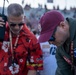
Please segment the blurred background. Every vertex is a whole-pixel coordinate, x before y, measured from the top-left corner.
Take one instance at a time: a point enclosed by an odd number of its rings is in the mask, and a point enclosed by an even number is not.
[[[2,13],[3,7],[3,5],[5,5],[4,10],[4,12],[7,16],[6,9],[7,11],[7,6],[11,3],[17,3],[21,4],[24,9],[26,20],[25,18],[25,22],[30,29],[30,30],[34,32],[35,35],[36,33],[39,34],[39,29],[38,28],[40,17],[46,12],[50,10],[54,10],[52,9],[56,10],[60,10],[58,11],[62,12],[62,14],[66,17],[64,18],[68,17],[72,17],[76,18],[76,0],[1,0],[0,3],[0,13]]]

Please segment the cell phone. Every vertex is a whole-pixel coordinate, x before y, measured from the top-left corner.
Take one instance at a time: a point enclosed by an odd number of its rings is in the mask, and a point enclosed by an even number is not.
[[[5,33],[6,27],[5,29],[5,25],[2,26],[4,27],[0,27],[0,42],[3,42]],[[6,24],[7,18],[7,16],[0,14],[0,18],[1,16]]]
[[[5,23],[6,24],[4,25],[2,26],[4,27],[0,27],[0,42],[3,42],[5,34],[6,26],[4,26],[6,25],[7,17],[4,13],[5,1],[6,0],[4,0],[3,5],[3,9],[1,14],[0,12],[0,17],[2,17]],[[8,3],[8,0],[7,1]]]

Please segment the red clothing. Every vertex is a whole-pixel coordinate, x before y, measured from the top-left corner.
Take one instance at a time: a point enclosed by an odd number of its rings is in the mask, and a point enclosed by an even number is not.
[[[35,36],[34,37],[33,33],[30,32],[26,26],[25,24],[23,28],[20,32],[20,34],[16,49],[15,48],[14,55],[15,59],[14,60],[14,67],[15,65],[14,70],[13,72],[12,61],[12,56],[11,51],[9,45],[9,39],[8,30],[5,35],[5,39],[2,44],[1,42],[0,45],[0,75],[13,75],[14,72],[16,73],[14,75],[27,75],[28,70],[35,70],[33,69],[38,70],[42,69],[42,63],[43,65],[42,56],[42,52],[40,46],[37,42],[37,40]],[[14,45],[16,38],[17,37],[13,37],[12,40],[13,40],[12,43]]]

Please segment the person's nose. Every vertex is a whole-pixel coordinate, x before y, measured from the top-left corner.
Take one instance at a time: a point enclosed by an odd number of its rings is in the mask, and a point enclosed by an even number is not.
[[[16,23],[15,29],[19,29],[19,25],[17,24]]]

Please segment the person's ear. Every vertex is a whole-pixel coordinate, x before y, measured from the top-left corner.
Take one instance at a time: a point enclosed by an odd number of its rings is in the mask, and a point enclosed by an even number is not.
[[[59,26],[63,28],[65,28],[65,22],[64,21],[60,22],[60,25]]]

